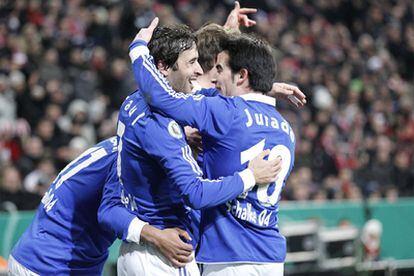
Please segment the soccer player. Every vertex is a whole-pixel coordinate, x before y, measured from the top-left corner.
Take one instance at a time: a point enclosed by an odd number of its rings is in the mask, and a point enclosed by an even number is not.
[[[43,198],[41,203],[31,224],[14,247],[9,258],[9,274],[14,275],[66,275],[70,274],[101,275],[103,267],[108,255],[108,248],[116,238],[115,233],[107,228],[100,226],[97,212],[100,205],[104,184],[106,189],[113,190],[117,196],[119,184],[111,176],[110,172],[115,170],[117,150],[117,138],[113,137],[102,142],[87,150],[77,158],[67,165],[59,174]],[[173,229],[159,230],[147,224],[141,231],[135,232],[136,228],[128,226],[141,223],[137,218],[123,207],[111,208],[111,214],[117,218],[116,225],[110,227],[116,229],[119,238],[131,241],[131,237],[135,237],[135,241],[139,242],[139,238],[151,242],[172,261],[180,257],[177,253],[185,250],[191,252],[192,247],[181,241],[181,236],[188,237],[186,233],[179,229]]]
[[[200,232],[201,238],[197,255],[197,261],[204,264],[204,275],[283,275],[283,264],[286,253],[285,239],[278,231],[277,223],[278,203],[281,191],[289,174],[293,167],[294,159],[295,136],[289,124],[275,109],[275,99],[265,95],[271,89],[275,73],[275,66],[269,46],[263,41],[245,36],[240,36],[226,39],[223,44],[223,51],[218,54],[216,68],[218,73],[216,86],[220,89],[222,94],[227,96],[205,97],[201,95],[187,95],[174,91],[155,66],[146,45],[150,40],[153,28],[157,23],[156,18],[148,29],[141,29],[130,47],[130,54],[137,83],[152,109],[173,118],[182,125],[189,125],[198,129],[203,136],[204,158],[204,172],[207,177],[213,178],[219,175],[228,175],[245,167],[247,162],[259,152],[266,148],[271,150],[269,160],[278,156],[282,158],[282,170],[277,180],[264,187],[256,187],[225,204],[202,211]]]
[[[235,7],[230,14],[224,26],[212,23],[205,25],[196,32],[197,42],[197,47],[199,55],[198,61],[203,70],[203,75],[199,76],[195,85],[195,93],[200,93],[207,96],[214,96],[218,95],[220,91],[215,88],[217,77],[216,63],[218,54],[223,50],[220,42],[230,34],[240,34],[239,26],[242,24],[247,27],[255,24],[255,21],[248,19],[246,15],[240,15],[240,6],[236,0]],[[284,83],[274,82],[272,89],[267,95],[285,100],[291,105],[298,108],[303,107],[306,103],[306,96],[298,87]],[[197,162],[202,162],[202,139],[197,129],[185,125],[185,130],[189,143],[193,150],[197,155]],[[245,9],[242,10],[249,10],[249,12],[255,12],[255,9]],[[241,18],[240,22],[235,19]]]
[[[262,159],[266,152],[258,152],[248,166],[239,172],[235,171],[223,178],[219,176],[211,180],[203,178],[201,170],[193,158],[191,151],[184,137],[182,128],[172,119],[150,111],[148,105],[139,90],[127,97],[120,110],[117,132],[119,142],[117,164],[117,172],[122,188],[123,201],[132,213],[142,220],[158,228],[177,227],[185,230],[192,237],[188,240],[194,247],[198,239],[192,230],[191,208],[196,209],[208,208],[225,202],[252,188],[256,183],[262,183],[275,178],[280,166],[278,161],[266,161]],[[150,46],[152,52],[157,59],[157,65],[173,86],[189,93],[192,89],[192,83],[202,72],[197,60],[197,53],[195,45],[195,36],[188,27],[182,25],[174,28],[160,28],[154,36]],[[118,262],[118,275],[176,275],[180,273],[195,275],[200,274],[194,260],[181,269],[176,269],[151,245],[144,243],[140,244],[123,242],[121,246]]]

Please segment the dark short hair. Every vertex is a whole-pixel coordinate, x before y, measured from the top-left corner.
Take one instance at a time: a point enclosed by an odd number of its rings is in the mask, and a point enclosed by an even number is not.
[[[237,73],[243,68],[247,70],[249,75],[249,83],[251,88],[255,91],[266,93],[270,91],[276,76],[276,67],[274,58],[272,54],[272,49],[267,42],[257,37],[250,35],[243,34],[241,35],[235,35],[229,36],[221,42],[223,50],[227,52],[229,56],[229,66],[233,74]]]
[[[212,23],[206,25],[201,28],[196,32],[197,40],[197,46],[199,54],[198,61],[204,72],[210,71],[213,67],[215,63],[217,55],[222,51],[221,45],[222,41],[227,35],[226,31],[222,26]]]
[[[181,24],[176,25],[164,26],[156,28],[150,41],[148,44],[149,51],[154,58],[155,65],[160,61],[164,63],[168,67],[172,67],[176,62],[180,53],[186,50],[191,49],[196,41],[196,37],[192,30],[188,26]]]

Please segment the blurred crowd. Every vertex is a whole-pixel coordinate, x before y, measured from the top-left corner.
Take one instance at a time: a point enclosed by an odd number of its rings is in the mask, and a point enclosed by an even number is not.
[[[258,33],[274,45],[278,69],[277,80],[297,84],[308,97],[308,105],[299,112],[280,101],[277,106],[295,129],[297,140],[296,166],[285,188],[283,200],[377,199],[383,197],[393,200],[399,197],[414,195],[414,87],[414,2],[410,0],[379,0],[375,1],[355,0],[263,0],[259,1],[240,1],[242,6],[259,8],[253,17],[257,22],[256,27],[242,31]],[[233,1],[156,0],[103,0],[99,1],[77,0],[8,0],[0,2],[0,199],[1,209],[10,208],[2,202],[11,201],[19,209],[34,209],[51,182],[64,166],[81,152],[98,141],[115,134],[117,110],[125,97],[136,88],[127,56],[127,47],[139,28],[147,25],[154,16],[160,16],[161,24],[184,23],[196,30],[208,21],[223,24],[229,11],[233,8]]]

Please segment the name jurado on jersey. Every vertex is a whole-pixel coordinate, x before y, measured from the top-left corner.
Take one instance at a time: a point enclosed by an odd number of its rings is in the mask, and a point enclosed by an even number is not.
[[[272,117],[259,113],[254,113],[253,116],[247,108],[244,111],[246,115],[247,119],[246,123],[245,123],[247,127],[250,127],[254,125],[274,128],[275,129],[280,129],[287,134],[290,138],[292,143],[294,143],[295,138],[293,130],[292,130],[287,121],[282,120],[284,121],[279,122],[276,118]]]

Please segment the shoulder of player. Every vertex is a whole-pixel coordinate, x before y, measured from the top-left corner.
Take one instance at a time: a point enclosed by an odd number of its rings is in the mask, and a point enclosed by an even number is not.
[[[142,118],[151,114],[151,110],[149,108],[142,95],[141,95],[138,90],[128,96],[124,101],[119,111],[119,119],[126,124],[130,124],[134,125],[137,121],[137,120]]]
[[[152,116],[147,117],[147,122],[145,134],[146,134],[146,140],[159,144],[167,143],[178,144],[185,143],[185,135],[183,130],[181,126],[177,122],[172,119],[157,113],[153,113]]]
[[[153,121],[150,126],[146,129],[145,136],[143,141],[144,149],[150,156],[167,159],[173,156],[176,156],[177,152],[180,152],[181,148],[185,147],[187,144],[183,134],[180,134],[180,136],[174,137],[175,134],[171,134],[174,130],[168,130],[174,128],[170,126],[177,124],[172,120],[167,124],[159,124],[159,122]]]

